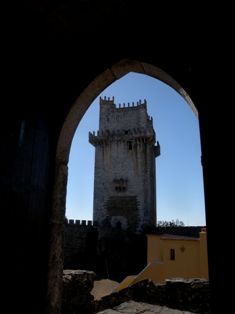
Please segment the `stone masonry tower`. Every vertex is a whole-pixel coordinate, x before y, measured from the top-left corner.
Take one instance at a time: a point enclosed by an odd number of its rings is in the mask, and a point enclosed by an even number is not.
[[[156,189],[155,166],[155,159],[160,153],[160,148],[159,143],[155,144],[155,132],[153,128],[153,120],[147,115],[147,104],[145,99],[143,103],[139,102],[116,107],[114,100],[114,96],[112,99],[104,97],[100,99],[100,106],[99,129],[97,133],[89,133],[89,142],[95,146],[95,168],[94,191],[94,201],[93,216],[94,224],[101,226],[108,221],[114,226],[118,224],[124,229],[129,228],[133,231],[141,231],[144,226],[156,226]]]

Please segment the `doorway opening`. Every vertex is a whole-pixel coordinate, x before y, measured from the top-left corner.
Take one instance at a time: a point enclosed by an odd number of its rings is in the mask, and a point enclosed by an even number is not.
[[[180,85],[167,74],[161,70],[151,65],[131,60],[124,60],[119,63],[114,65],[112,68],[107,70],[94,80],[78,98],[71,110],[64,124],[57,147],[56,172],[52,221],[51,254],[49,269],[49,287],[48,291],[49,295],[49,301],[51,305],[60,304],[61,298],[61,277],[63,266],[62,260],[63,252],[63,228],[65,213],[66,187],[68,171],[67,167],[72,139],[77,127],[90,105],[100,94],[104,92],[105,88],[129,73],[134,72],[148,75],[151,77],[159,79],[167,84],[177,91],[186,101],[197,116],[197,111],[190,98]],[[159,139],[159,129],[158,124],[160,119],[156,118],[156,129]],[[160,205],[158,202],[158,211],[160,211]],[[187,224],[190,222],[186,220],[185,223]],[[174,142],[172,146],[177,145]],[[160,188],[160,183],[157,184]]]

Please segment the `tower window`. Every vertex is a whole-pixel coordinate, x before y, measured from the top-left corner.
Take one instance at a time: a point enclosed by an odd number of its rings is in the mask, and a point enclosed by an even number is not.
[[[175,260],[175,249],[170,249],[170,260]]]
[[[115,179],[113,180],[115,189],[117,192],[125,192],[127,189],[127,180],[122,178],[118,179]]]
[[[126,187],[124,186],[117,186],[116,185],[115,190],[119,192],[123,192],[126,191]]]

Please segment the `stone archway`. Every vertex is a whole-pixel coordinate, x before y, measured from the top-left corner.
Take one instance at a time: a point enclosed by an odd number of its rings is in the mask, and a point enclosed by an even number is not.
[[[83,116],[95,98],[108,86],[125,75],[130,72],[135,72],[148,75],[152,77],[160,80],[175,89],[185,100],[189,105],[195,114],[198,115],[197,110],[189,96],[186,92],[172,77],[162,70],[153,65],[137,61],[125,59],[115,64],[95,78],[79,96],[70,111],[65,121],[60,134],[57,146],[55,165],[55,179],[54,184],[51,222],[51,229],[50,250],[48,276],[48,313],[60,313],[63,263],[63,234],[66,198],[66,191],[68,171],[68,162],[70,149],[73,137],[77,127]]]

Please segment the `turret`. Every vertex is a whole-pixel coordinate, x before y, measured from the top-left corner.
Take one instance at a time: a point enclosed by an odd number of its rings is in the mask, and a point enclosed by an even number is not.
[[[107,219],[113,227],[118,223],[124,229],[128,228],[136,232],[141,230],[146,226],[155,226],[156,222],[156,193],[155,170],[155,159],[160,153],[160,146],[158,142],[156,146],[155,132],[153,128],[153,120],[147,113],[147,101],[140,100],[135,103],[119,104],[117,107],[114,101],[114,97],[110,98],[100,98],[100,109],[99,130],[96,132],[89,132],[89,141],[95,148],[95,167],[93,219],[95,224],[99,226],[107,224]]]

